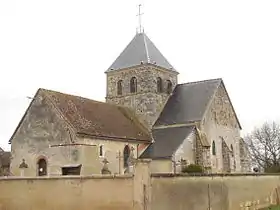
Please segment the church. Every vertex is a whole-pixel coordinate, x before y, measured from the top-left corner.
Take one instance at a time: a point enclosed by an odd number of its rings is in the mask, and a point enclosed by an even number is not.
[[[152,173],[181,173],[183,167],[192,164],[199,165],[206,173],[242,173],[250,171],[248,153],[245,142],[240,136],[241,126],[223,81],[221,78],[178,84],[177,80],[179,73],[167,60],[144,32],[138,32],[105,73],[107,78],[107,85],[106,102],[101,102],[56,91],[39,88],[9,141],[11,145],[11,160],[10,171],[13,176],[45,176],[75,174],[85,175],[106,173],[115,174],[133,173],[133,164],[136,159],[151,159],[150,169]]]

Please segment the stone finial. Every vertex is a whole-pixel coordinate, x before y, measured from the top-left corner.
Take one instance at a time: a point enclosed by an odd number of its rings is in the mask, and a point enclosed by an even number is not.
[[[25,159],[22,159],[22,162],[19,166],[19,168],[28,168],[28,164],[26,164]]]
[[[104,159],[102,162],[104,164],[102,170],[101,169],[101,174],[111,174],[111,172],[108,167],[108,165],[109,161],[105,158]]]

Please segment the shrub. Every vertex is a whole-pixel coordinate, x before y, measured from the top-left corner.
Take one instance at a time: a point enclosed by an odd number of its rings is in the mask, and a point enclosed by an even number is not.
[[[182,170],[183,173],[202,173],[203,171],[202,167],[198,165],[194,164],[190,164],[190,165],[183,167]]]
[[[280,166],[278,165],[271,165],[273,166],[265,167],[264,169],[265,173],[280,173]]]

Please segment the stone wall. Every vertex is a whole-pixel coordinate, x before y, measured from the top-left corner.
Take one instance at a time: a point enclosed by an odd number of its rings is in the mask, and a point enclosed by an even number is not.
[[[231,152],[224,140],[222,140],[222,164],[223,164],[222,166],[223,172],[230,173],[231,171],[231,165],[232,161],[231,156]]]
[[[240,159],[241,167],[241,171],[246,172],[250,172],[252,169],[252,165],[251,161],[250,154],[248,146],[245,142],[243,138],[241,138],[240,141]]]
[[[133,187],[133,178],[121,176],[119,177],[72,177],[48,178],[32,178],[18,179],[14,178],[4,179],[0,179],[0,187],[2,192],[6,192],[0,194],[0,210],[14,210],[18,209],[23,210],[33,209],[48,210],[52,209],[67,210],[85,210],[94,209],[99,210],[112,209],[116,210],[133,209],[133,200],[134,200],[132,191]]]
[[[173,173],[174,171],[174,165],[171,159],[159,159],[155,160],[152,160],[151,165],[151,173]]]
[[[178,73],[167,70],[164,69],[151,64],[143,64],[135,67],[117,71],[107,72],[107,87],[106,102],[112,103],[129,107],[133,109],[143,122],[149,126],[152,126],[162,109],[166,102],[169,95],[166,93],[167,85],[167,80],[170,80],[173,88],[177,85],[177,75]],[[136,77],[137,81],[137,93],[130,93],[130,81],[132,77]],[[161,93],[157,92],[157,79],[159,76],[162,80],[163,88]],[[118,81],[122,81],[122,95],[118,95],[117,90],[117,85]]]
[[[233,149],[233,156],[235,160],[235,169],[233,168],[234,164],[231,164],[231,172],[241,172],[240,157],[240,129],[236,118],[234,112],[233,107],[227,94],[225,88],[223,84],[221,84],[217,91],[203,120],[201,124],[201,130],[206,133],[207,139],[212,147],[213,140],[215,141],[216,151],[216,155],[213,155],[211,151],[212,172],[225,172],[223,166],[224,165],[223,160],[222,145],[223,139],[227,146],[227,147],[231,149],[231,144]]]
[[[279,203],[280,183],[280,175],[264,174],[238,174],[225,176],[219,175],[190,176],[179,174],[150,174],[151,168],[149,161],[145,160],[138,160],[135,166],[134,175],[105,175],[83,176],[29,177],[20,178],[12,177],[0,178],[0,186],[1,190],[0,199],[0,210],[14,210],[18,209],[23,210],[35,209],[46,210],[52,209],[67,210],[75,209],[84,210],[94,209],[99,210],[153,210],[188,209],[203,210],[207,209],[216,210],[239,210],[256,209],[274,204]]]
[[[48,210],[52,209],[67,210],[125,210],[150,210],[149,206],[151,197],[150,171],[148,163],[145,161],[137,161],[136,166],[135,175],[113,175],[75,176],[51,177],[33,177],[15,178],[17,177],[0,178],[0,186],[1,190],[0,197],[0,210],[28,210],[33,209]]]
[[[208,209],[215,210],[239,210],[256,209],[269,206],[272,204],[276,204],[279,200],[280,193],[279,189],[280,183],[280,175],[264,175],[260,176],[256,175],[249,175],[245,176],[241,175],[231,176],[207,176],[203,177],[187,176],[178,176],[158,174],[159,175],[153,175],[152,180],[152,195],[151,210],[167,210],[174,209],[178,210],[182,209],[199,210],[204,210]]]
[[[131,157],[135,158],[140,155],[139,144],[135,143],[136,142],[130,143],[125,141],[109,140],[92,139],[88,138],[84,138],[80,140],[80,141],[86,144],[90,144],[97,145],[98,155],[97,153],[98,159],[98,163],[96,167],[98,167],[98,173],[100,173],[101,169],[103,166],[102,161],[106,158],[109,163],[108,162],[108,167],[112,174],[123,174],[124,172],[124,149],[126,145],[128,145],[130,149]],[[99,153],[100,146],[102,146],[103,154],[101,157]],[[137,152],[138,149],[139,151]]]

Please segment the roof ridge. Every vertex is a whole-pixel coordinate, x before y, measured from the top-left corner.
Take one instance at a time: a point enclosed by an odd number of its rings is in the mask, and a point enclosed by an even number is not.
[[[178,84],[178,86],[183,85],[193,84],[200,83],[208,82],[213,81],[223,81],[223,79],[221,78],[212,78],[214,79],[210,79],[195,81],[183,83]]]
[[[47,92],[51,92],[56,94],[60,94],[64,95],[78,98],[87,100],[97,103],[105,104],[112,105],[110,104],[105,102],[99,101],[92,99],[84,97],[81,96],[68,93],[66,93],[58,91],[48,89],[40,88],[39,89],[39,90]]]
[[[146,37],[147,36],[143,33],[144,44],[145,46],[146,53],[147,59],[147,63],[150,63],[149,50],[147,46]]]
[[[127,107],[122,105],[113,104],[105,102],[95,100],[91,99],[76,95],[65,93],[58,91],[51,90],[49,89],[39,88],[39,90],[47,92],[52,92],[56,94],[56,93],[64,95],[78,98],[83,99],[96,103],[102,104],[106,104],[106,105],[115,107],[119,109],[120,108],[128,110],[131,110]]]

